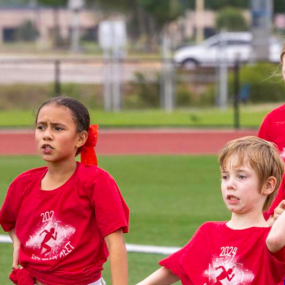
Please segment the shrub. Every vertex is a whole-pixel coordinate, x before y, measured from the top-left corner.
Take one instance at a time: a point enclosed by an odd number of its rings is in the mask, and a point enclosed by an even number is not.
[[[240,10],[240,9],[229,7],[228,7],[219,11],[218,15],[217,13],[216,21],[215,25],[218,31],[219,30],[225,29],[228,31],[244,31],[248,30],[248,26],[245,19],[242,14]]]
[[[139,98],[139,102],[145,106],[143,107],[153,107],[151,108],[159,107],[160,99],[160,75],[156,75],[154,79],[155,80],[151,80],[146,77],[143,73],[139,72],[138,71],[135,75],[136,79],[134,83],[133,81],[131,84],[133,88],[133,92],[135,95],[136,93]]]
[[[277,102],[284,101],[285,97],[285,86],[281,74],[277,65],[270,63],[258,63],[256,64],[243,66],[240,70],[240,89],[244,84],[248,84],[250,87],[250,91],[249,102],[255,103],[258,102]],[[229,78],[230,94],[234,94],[234,75],[232,72]]]
[[[15,84],[11,85],[0,85],[0,110],[21,109],[36,109],[45,101],[50,97],[54,96],[54,88],[53,84]],[[84,104],[85,104],[92,109],[97,108],[101,108],[103,105],[103,85],[87,84],[61,84],[61,94],[65,94],[69,96],[79,100]]]
[[[34,41],[38,38],[39,34],[39,33],[36,27],[32,21],[28,20],[26,21],[24,21],[21,26],[17,29],[16,36],[17,40],[29,42]]]

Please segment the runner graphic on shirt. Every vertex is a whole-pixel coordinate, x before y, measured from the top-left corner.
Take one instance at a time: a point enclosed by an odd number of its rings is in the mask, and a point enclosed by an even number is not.
[[[45,255],[49,252],[50,252],[52,248],[48,245],[47,244],[48,241],[52,239],[55,240],[57,239],[57,231],[55,234],[55,228],[51,228],[50,231],[45,230],[40,233],[40,237],[43,233],[47,233],[46,234],[41,244],[40,251],[41,251],[43,255]],[[42,250],[46,249],[45,250],[45,251]]]
[[[235,274],[234,275],[233,270],[234,269],[230,268],[227,270],[222,266],[221,266],[214,268],[217,270],[222,269],[222,273],[218,276],[216,278],[217,281],[213,284],[216,285],[222,285],[221,280],[228,279],[230,281],[234,278]]]
[[[240,263],[238,261],[238,255],[235,254],[231,256],[226,255],[222,256],[213,256],[212,260],[209,264],[207,269],[204,272],[204,276],[206,277],[204,285],[251,285],[254,278],[254,274]]]
[[[27,249],[27,253],[32,259],[42,261],[54,260],[62,258],[71,253],[74,249],[74,245],[71,241],[72,236],[74,235],[76,231],[74,227],[64,223],[60,220],[56,218],[56,215],[54,211],[48,211],[41,214],[41,219],[39,223],[31,230],[30,236],[25,245]]]

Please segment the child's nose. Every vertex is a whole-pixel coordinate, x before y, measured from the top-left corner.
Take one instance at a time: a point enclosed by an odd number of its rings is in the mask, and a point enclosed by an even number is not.
[[[229,177],[228,181],[227,182],[227,189],[232,189],[230,190],[235,189],[235,182],[233,177]]]
[[[51,131],[49,127],[48,126],[45,130],[44,134],[43,139],[48,140],[52,138],[52,136]]]

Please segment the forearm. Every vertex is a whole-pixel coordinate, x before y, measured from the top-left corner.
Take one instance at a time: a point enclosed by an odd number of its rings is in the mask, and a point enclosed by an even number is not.
[[[15,269],[19,268],[19,257],[20,245],[21,245],[20,241],[17,236],[15,232],[15,229],[14,229],[10,231],[9,234],[13,242],[13,249],[14,247],[13,253],[13,257],[12,268]]]
[[[285,243],[285,234],[284,236],[285,228],[285,212],[283,212],[275,221],[270,231],[266,241],[267,246],[270,251],[273,252],[273,253],[278,251],[284,247]]]
[[[167,285],[172,284],[178,281],[179,281],[179,277],[178,277],[171,272],[171,271],[164,267],[161,267],[161,268],[153,273],[145,279],[136,285]]]
[[[127,254],[125,246],[120,246],[113,248],[110,252],[110,265],[111,273],[112,285],[127,285],[128,283],[128,269],[127,258]]]
[[[122,231],[118,231],[116,232],[111,234],[105,238],[109,253],[110,266],[111,274],[112,285],[127,285],[128,283],[128,270],[127,253],[125,245]]]
[[[15,229],[11,229],[13,230],[9,231],[9,236],[11,237],[13,244],[14,248],[19,248],[20,246],[20,242],[15,232]]]

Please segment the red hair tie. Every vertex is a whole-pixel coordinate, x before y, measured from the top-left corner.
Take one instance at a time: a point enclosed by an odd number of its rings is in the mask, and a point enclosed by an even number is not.
[[[98,162],[97,157],[95,151],[95,147],[97,143],[98,137],[98,125],[90,125],[90,126],[88,130],[88,138],[86,142],[82,147],[81,152],[81,162],[88,165],[98,165]]]

